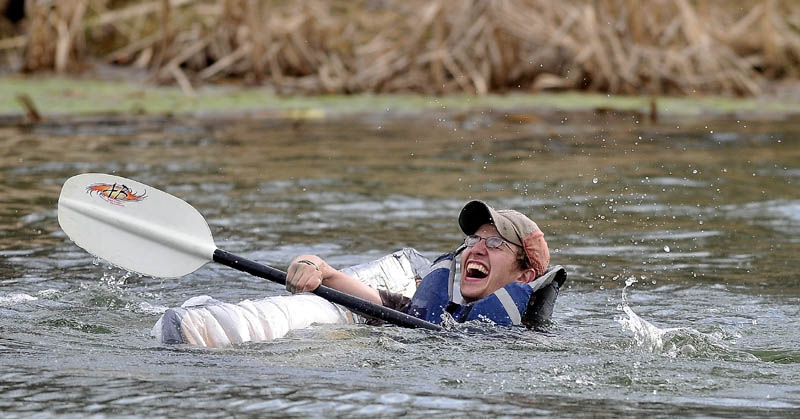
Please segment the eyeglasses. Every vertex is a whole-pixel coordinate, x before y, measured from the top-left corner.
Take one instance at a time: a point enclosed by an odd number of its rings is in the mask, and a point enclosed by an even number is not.
[[[511,251],[515,250],[508,244],[506,240],[499,236],[492,236],[484,238],[477,235],[468,235],[464,241],[464,245],[468,247],[472,247],[479,243],[481,240],[485,240],[485,244],[487,248],[492,249],[496,249],[505,244]]]

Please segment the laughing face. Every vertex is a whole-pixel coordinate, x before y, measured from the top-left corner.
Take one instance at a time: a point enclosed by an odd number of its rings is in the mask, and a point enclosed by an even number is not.
[[[460,288],[462,296],[468,301],[475,301],[485,297],[514,281],[523,282],[530,282],[533,278],[532,270],[521,270],[516,261],[516,252],[520,252],[521,248],[511,243],[504,244],[497,248],[486,248],[486,240],[481,240],[472,247],[468,247],[462,252],[461,271],[461,283]],[[499,235],[498,231],[493,224],[483,224],[474,235],[486,238]]]

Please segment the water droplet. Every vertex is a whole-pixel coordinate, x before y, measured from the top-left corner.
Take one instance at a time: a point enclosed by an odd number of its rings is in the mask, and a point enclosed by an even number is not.
[[[597,184],[599,181],[600,180],[596,177],[592,179],[592,183],[595,184]]]
[[[666,252],[669,253],[671,251],[669,246],[667,246],[665,245],[663,249],[665,253]]]

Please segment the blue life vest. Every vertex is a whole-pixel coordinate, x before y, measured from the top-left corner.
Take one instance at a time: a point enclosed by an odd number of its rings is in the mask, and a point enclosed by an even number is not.
[[[549,319],[559,288],[566,279],[566,270],[560,266],[554,266],[537,279],[529,283],[512,282],[488,296],[470,304],[453,302],[461,299],[455,280],[457,251],[441,257],[435,261],[430,271],[423,279],[416,291],[407,312],[413,316],[437,324],[441,323],[443,313],[447,312],[458,322],[477,320],[488,320],[500,325],[524,325],[531,327]]]

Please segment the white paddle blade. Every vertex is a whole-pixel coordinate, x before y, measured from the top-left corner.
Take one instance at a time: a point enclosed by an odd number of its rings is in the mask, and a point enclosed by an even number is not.
[[[58,204],[58,218],[60,226],[73,241],[91,254],[130,271],[155,277],[172,278],[183,276],[196,270],[213,259],[213,254],[216,248],[209,227],[200,213],[186,202],[162,191],[132,180],[113,175],[90,173],[74,176],[66,181],[62,188]]]

